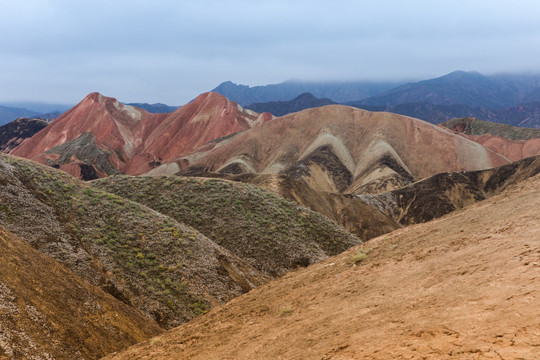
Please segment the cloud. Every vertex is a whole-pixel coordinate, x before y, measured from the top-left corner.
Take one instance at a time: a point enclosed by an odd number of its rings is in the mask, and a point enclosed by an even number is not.
[[[313,80],[346,79],[417,79],[440,75],[456,69],[475,70],[482,72],[540,70],[536,64],[539,53],[540,25],[537,20],[540,7],[535,1],[475,1],[332,1],[123,1],[99,1],[30,0],[19,2],[3,0],[0,16],[0,32],[11,35],[0,38],[2,79],[1,100],[39,100],[63,102],[76,102],[88,91],[103,91],[124,101],[158,101],[173,104],[181,104],[227,80],[254,85],[281,81],[292,78]]]

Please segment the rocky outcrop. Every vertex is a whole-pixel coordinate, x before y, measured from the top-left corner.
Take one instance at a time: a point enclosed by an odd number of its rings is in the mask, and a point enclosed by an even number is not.
[[[31,137],[44,128],[49,125],[49,122],[39,118],[19,118],[5,125],[0,127],[0,152],[8,153],[20,144],[24,140]]]

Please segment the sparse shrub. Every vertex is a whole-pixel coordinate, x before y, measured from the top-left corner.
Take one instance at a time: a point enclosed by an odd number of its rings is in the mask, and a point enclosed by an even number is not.
[[[293,310],[292,306],[290,305],[285,305],[279,308],[278,314],[281,318],[282,317],[292,314]]]
[[[363,249],[360,249],[357,254],[352,257],[352,260],[354,264],[358,264],[362,262],[362,261],[366,259],[367,255],[367,254],[364,253]]]

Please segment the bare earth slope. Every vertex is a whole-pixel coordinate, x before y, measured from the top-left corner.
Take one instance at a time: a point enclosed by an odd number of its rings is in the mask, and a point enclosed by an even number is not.
[[[539,359],[540,311],[540,175],[512,186],[496,196],[428,223],[411,226],[373,240],[333,258],[287,275],[230,302],[193,321],[111,358],[120,359],[169,359],[182,358],[205,359],[447,359]],[[353,258],[361,248],[366,255],[364,260],[354,265]]]
[[[339,105],[331,105],[306,110],[279,118],[220,142],[212,150],[204,148],[189,158],[177,159],[178,164],[189,161],[191,165],[184,172],[196,171],[234,173],[287,174],[306,183],[318,191],[349,193],[380,192],[394,189],[440,172],[485,169],[509,163],[508,159],[474,142],[417,119],[389,113],[376,113]]]
[[[51,258],[40,253],[21,240],[0,227],[0,308],[0,359],[97,359],[115,350],[119,350],[158,334],[162,331],[156,324],[131,307],[83,280]]]

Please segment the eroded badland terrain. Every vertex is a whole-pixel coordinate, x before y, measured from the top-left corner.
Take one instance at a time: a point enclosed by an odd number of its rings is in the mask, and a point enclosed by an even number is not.
[[[497,125],[473,119],[456,119],[439,126],[406,116],[333,105],[309,109],[279,117],[247,110],[217,93],[207,93],[170,113],[156,115],[94,92],[51,123],[20,120],[3,130],[8,155],[0,155],[0,359],[350,359],[540,359],[540,140],[536,130]]]

